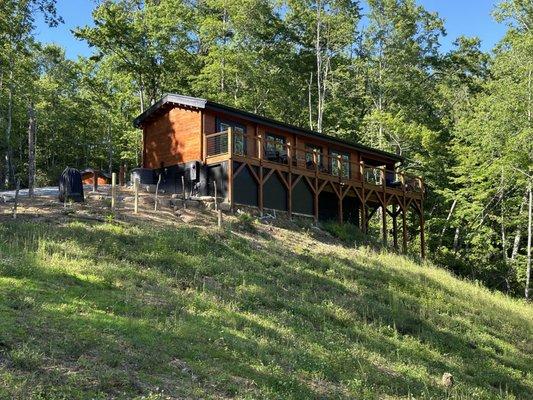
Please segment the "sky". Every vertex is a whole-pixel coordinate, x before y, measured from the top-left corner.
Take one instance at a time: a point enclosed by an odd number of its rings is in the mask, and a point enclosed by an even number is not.
[[[460,35],[477,36],[482,40],[482,49],[489,52],[503,36],[506,30],[505,26],[494,21],[490,14],[497,0],[416,0],[429,11],[436,11],[445,21],[447,36],[442,39],[442,52],[450,49],[455,39]],[[36,35],[41,42],[50,42],[58,44],[65,48],[67,57],[75,60],[78,55],[88,56],[93,52],[87,44],[74,38],[71,30],[79,26],[90,25],[92,21],[91,13],[95,4],[94,0],[57,0],[59,13],[66,22],[55,28],[49,28],[41,18],[37,18]]]

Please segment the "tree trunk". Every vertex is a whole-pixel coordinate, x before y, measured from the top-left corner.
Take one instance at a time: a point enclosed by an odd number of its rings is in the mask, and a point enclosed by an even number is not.
[[[318,94],[317,103],[317,131],[320,132],[322,131],[322,106],[323,98],[322,91],[323,79],[322,72],[323,64],[321,44],[321,11],[322,5],[320,0],[316,3],[317,10],[315,48],[316,61],[317,75],[317,96]]]
[[[449,222],[451,218],[457,203],[457,199],[454,199],[454,200],[450,209],[441,233],[439,240],[438,248],[440,248],[442,243],[443,238],[448,226]]]
[[[525,204],[527,204],[528,198],[528,191],[527,189],[524,195],[523,200],[520,205],[518,214],[519,220],[519,222],[516,229],[515,236],[513,242],[513,246],[510,259],[513,261],[515,260],[517,255],[518,255],[519,247],[521,239],[522,231],[522,227],[520,223],[520,216],[522,215],[523,209]]]
[[[527,253],[527,265],[526,280],[525,293],[525,297],[528,301],[530,298],[530,289],[531,267],[531,258],[532,236],[532,211],[533,195],[532,191],[531,176],[529,179],[529,196],[528,219],[528,230]]]
[[[5,139],[6,145],[4,157],[5,165],[5,172],[6,170],[4,186],[8,189],[14,181],[14,171],[12,163],[12,153],[11,140],[12,124],[13,102],[13,67],[12,62],[10,62],[9,81],[7,87],[8,92],[8,96],[7,103],[8,101],[7,112],[7,123],[5,133]]]
[[[458,252],[459,248],[459,244],[460,228],[458,225],[455,230],[453,245],[453,249],[455,254]]]
[[[29,114],[28,137],[28,179],[29,197],[33,197],[34,193],[35,180],[36,168],[35,147],[36,129],[36,124],[35,111],[33,101],[30,105],[28,113]]]

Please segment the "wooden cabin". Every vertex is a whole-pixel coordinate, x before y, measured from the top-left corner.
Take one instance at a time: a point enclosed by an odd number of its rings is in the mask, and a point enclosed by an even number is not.
[[[166,190],[177,193],[183,190],[201,195],[214,195],[215,191],[232,207],[239,205],[257,207],[260,211],[273,210],[287,212],[290,218],[294,215],[308,216],[318,220],[335,220],[354,223],[366,231],[369,219],[380,209],[383,241],[387,242],[389,231],[387,219],[391,217],[394,246],[398,248],[398,232],[402,232],[403,251],[407,246],[407,212],[412,209],[418,215],[423,257],[424,253],[424,229],[423,208],[424,186],[422,179],[402,172],[403,157],[397,155],[295,126],[203,99],[174,94],[168,94],[135,119],[134,124],[143,130],[142,176],[150,180],[161,174],[161,184]],[[401,230],[397,227],[401,217]]]
[[[89,168],[81,172],[82,181],[84,185],[93,185],[95,176],[96,174],[97,185],[105,185],[111,183],[111,175],[100,170],[96,170]]]

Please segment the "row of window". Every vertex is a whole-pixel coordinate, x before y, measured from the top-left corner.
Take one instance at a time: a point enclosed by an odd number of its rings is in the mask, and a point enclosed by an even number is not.
[[[350,154],[334,150],[330,150],[330,161],[327,166],[323,161],[323,147],[311,144],[306,144],[306,150],[305,159],[307,167],[311,169],[315,168],[313,157],[313,153],[316,151],[318,157],[317,162],[318,167],[321,171],[330,173],[333,175],[339,175],[339,164],[336,159],[341,156],[342,174],[343,178],[350,178]],[[270,161],[288,164],[288,159],[286,143],[286,138],[282,136],[270,133],[266,133],[266,142],[264,148],[264,158]],[[231,127],[234,133],[234,148],[233,150],[235,154],[246,155],[247,151],[246,136],[246,128],[239,124],[226,121],[218,121],[218,131],[223,131],[227,130]]]

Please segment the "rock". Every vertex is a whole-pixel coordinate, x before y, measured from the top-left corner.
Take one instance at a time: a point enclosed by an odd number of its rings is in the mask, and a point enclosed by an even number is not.
[[[134,196],[126,196],[122,198],[122,201],[125,202],[134,202]]]
[[[447,372],[445,372],[442,377],[442,385],[447,388],[451,388],[454,384],[454,380],[453,375]]]
[[[152,184],[144,184],[140,187],[145,191],[149,193],[155,193],[156,189],[156,185]]]
[[[216,199],[212,196],[198,196],[193,198],[196,200],[198,200],[204,202],[214,202],[215,200]]]
[[[221,211],[230,211],[231,209],[231,207],[229,203],[223,202],[224,203],[220,203],[218,206]]]
[[[175,193],[171,195],[171,199],[177,199],[183,197],[180,195]]]
[[[173,206],[172,202],[171,204],[171,199],[166,198],[162,198],[159,200],[159,204],[163,207],[172,208]]]
[[[144,204],[154,204],[154,198],[153,198],[149,196],[140,196],[139,199],[139,203]]]
[[[201,203],[200,202],[196,200],[189,199],[185,201],[185,204],[186,208],[195,208],[197,209],[201,207]]]
[[[170,201],[170,205],[174,207],[181,208],[183,207],[183,200],[179,198],[171,198]]]
[[[193,222],[196,218],[195,216],[190,214],[184,213],[180,216],[180,217],[182,221],[188,224],[189,223]]]

